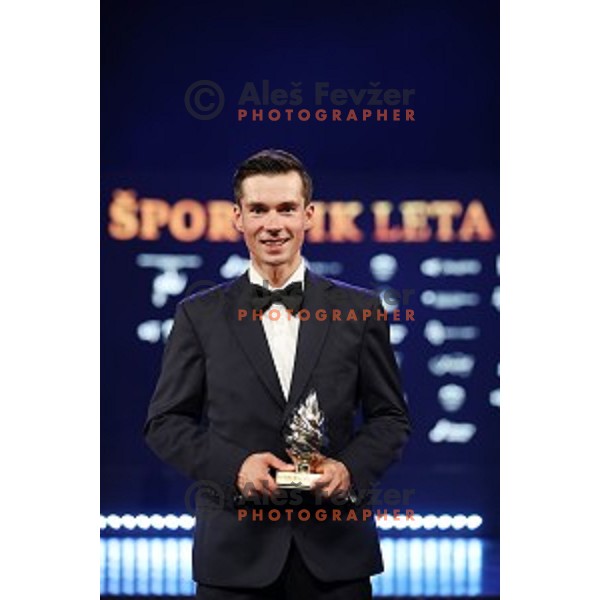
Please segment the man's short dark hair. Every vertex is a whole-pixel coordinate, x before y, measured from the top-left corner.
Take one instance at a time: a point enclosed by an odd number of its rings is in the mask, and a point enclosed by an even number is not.
[[[297,157],[290,153],[279,149],[265,149],[251,156],[241,163],[236,171],[233,179],[234,195],[235,202],[241,206],[242,188],[242,184],[245,179],[254,175],[266,175],[285,174],[291,172],[296,172],[300,175],[303,186],[303,193],[305,201],[305,206],[309,204],[312,199],[313,188],[312,185],[312,180],[301,161]]]

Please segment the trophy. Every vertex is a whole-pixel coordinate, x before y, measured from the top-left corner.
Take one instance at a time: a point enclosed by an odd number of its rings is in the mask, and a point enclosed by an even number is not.
[[[324,439],[324,414],[319,408],[316,391],[312,390],[304,401],[297,406],[287,423],[284,433],[284,439],[287,445],[286,451],[295,465],[295,471],[277,471],[275,480],[278,487],[285,489],[291,488],[305,490],[310,489],[314,481],[320,477],[320,473],[315,473],[315,468],[319,466],[325,458],[320,452]]]

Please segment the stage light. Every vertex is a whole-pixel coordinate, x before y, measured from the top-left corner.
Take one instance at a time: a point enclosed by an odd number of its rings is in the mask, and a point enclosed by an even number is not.
[[[431,530],[437,527],[437,518],[435,515],[429,514],[424,517],[423,522],[423,528],[427,530]]]
[[[121,519],[121,523],[123,527],[129,530],[132,530],[136,528],[136,522],[135,517],[134,517],[130,514],[125,514]]]
[[[413,517],[412,518],[407,520],[408,527],[412,530],[416,530],[421,528],[423,525],[423,518],[419,515],[413,515]]]
[[[156,514],[155,514],[150,517],[150,523],[151,527],[158,530],[162,530],[163,529],[165,525],[163,516]]]
[[[168,514],[164,519],[164,523],[167,528],[171,530],[175,530],[179,528],[179,518],[176,516],[172,514]]]
[[[483,521],[483,520],[480,515],[473,514],[475,515],[471,515],[467,518],[467,522],[466,525],[468,529],[473,530],[477,529],[478,528],[482,525]]]
[[[150,523],[150,519],[147,515],[143,514],[142,514],[135,516],[135,522],[137,527],[143,530],[145,530],[149,529],[151,525]]]
[[[459,530],[465,528],[467,523],[467,518],[465,515],[459,514],[460,515],[455,515],[452,520],[452,528],[456,530]]]
[[[195,518],[189,515],[181,515],[179,518],[179,525],[182,529],[187,530],[192,530],[195,524]]]
[[[121,520],[119,516],[112,514],[107,517],[106,522],[108,527],[116,530],[120,529],[121,525]]]
[[[443,514],[438,519],[437,525],[438,529],[444,530],[449,529],[452,523],[452,519],[451,515]]]
[[[378,528],[383,530],[386,531],[391,529],[394,528],[395,522],[388,514],[385,518],[377,518],[376,520],[376,524]]]

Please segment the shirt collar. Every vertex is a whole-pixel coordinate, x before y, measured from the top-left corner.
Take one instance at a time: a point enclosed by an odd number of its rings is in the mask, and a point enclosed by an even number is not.
[[[271,285],[266,281],[264,281],[262,276],[257,271],[252,262],[250,262],[248,274],[250,283],[263,286],[270,290],[273,289],[282,289],[291,283],[300,282],[302,285],[302,289],[304,289],[304,280],[306,267],[305,262],[302,256],[299,267],[292,274],[284,284],[277,288],[271,288]]]

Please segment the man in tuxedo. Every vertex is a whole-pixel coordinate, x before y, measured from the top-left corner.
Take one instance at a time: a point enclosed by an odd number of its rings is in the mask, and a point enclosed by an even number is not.
[[[249,250],[250,269],[237,279],[183,299],[177,306],[173,328],[166,344],[161,371],[144,429],[147,443],[160,458],[211,491],[197,507],[192,570],[197,584],[197,598],[222,600],[295,599],[351,600],[371,598],[370,575],[384,570],[374,519],[347,519],[392,461],[398,459],[411,430],[398,370],[389,341],[389,329],[376,293],[319,276],[308,269],[301,254],[306,231],[311,227],[314,214],[311,178],[298,158],[281,150],[265,150],[245,160],[234,176],[234,221]],[[313,489],[284,496],[275,483],[275,470],[295,470],[286,452],[283,432],[293,413],[313,389],[325,418],[327,442]],[[356,314],[357,319],[333,319],[333,309]]]

